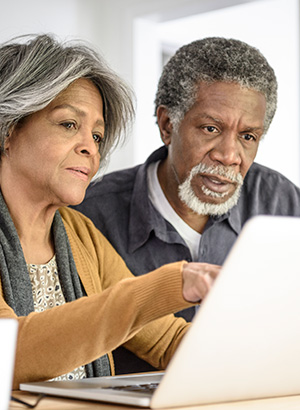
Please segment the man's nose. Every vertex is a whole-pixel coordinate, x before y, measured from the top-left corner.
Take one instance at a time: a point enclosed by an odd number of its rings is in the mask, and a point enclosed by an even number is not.
[[[216,142],[215,146],[211,151],[210,156],[212,160],[221,164],[225,166],[233,166],[240,165],[241,161],[241,148],[239,138],[234,132],[231,132],[226,134],[222,134]]]

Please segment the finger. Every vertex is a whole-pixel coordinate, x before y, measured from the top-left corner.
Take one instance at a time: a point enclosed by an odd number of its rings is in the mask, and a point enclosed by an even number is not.
[[[216,279],[212,277],[210,273],[206,273],[203,275],[203,279],[206,283],[209,290],[212,286],[214,282],[214,279]]]
[[[221,268],[222,267],[216,266],[214,267],[212,267],[207,274],[208,274],[214,279],[216,279],[220,272]]]
[[[218,275],[221,269],[221,266],[212,264],[202,263],[197,263],[193,262],[188,264],[188,268],[196,273],[201,274],[208,274],[213,278],[215,279]]]

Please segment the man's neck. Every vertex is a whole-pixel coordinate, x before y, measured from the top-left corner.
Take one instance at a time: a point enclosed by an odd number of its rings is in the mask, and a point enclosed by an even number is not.
[[[178,196],[178,189],[179,183],[174,172],[168,172],[167,169],[166,162],[162,161],[159,165],[158,170],[158,180],[165,196],[170,204],[174,210],[179,216],[186,223],[193,229],[199,233],[202,233],[209,218],[209,215],[199,215],[194,212],[190,209],[182,202]]]

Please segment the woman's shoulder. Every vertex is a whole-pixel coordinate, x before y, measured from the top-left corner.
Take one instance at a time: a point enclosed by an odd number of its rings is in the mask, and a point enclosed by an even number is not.
[[[76,210],[72,209],[68,207],[62,207],[58,209],[61,216],[69,237],[71,231],[73,236],[77,237],[82,239],[81,240],[89,238],[93,238],[97,237],[98,239],[102,241],[103,236],[99,230],[95,226],[91,220],[80,212]]]
[[[63,221],[73,254],[75,262],[78,267],[82,260],[79,256],[85,254],[84,261],[89,259],[92,265],[97,267],[97,273],[99,270],[103,282],[101,287],[106,288],[111,282],[111,280],[120,280],[130,276],[125,263],[110,243],[100,231],[98,230],[90,219],[78,211],[67,207],[63,207],[58,209]],[[113,269],[116,273],[108,280],[106,273],[109,272],[108,267]]]
[[[101,232],[97,229],[92,221],[87,217],[80,212],[74,209],[67,207],[60,207],[59,211],[66,229],[69,239],[73,238],[73,240],[79,240],[87,246],[97,247],[101,249],[111,247],[107,240]]]
[[[59,207],[59,212],[64,222],[70,225],[75,225],[73,226],[80,225],[88,225],[92,224],[92,221],[87,217],[81,213],[81,212],[69,207],[61,207],[60,209]]]

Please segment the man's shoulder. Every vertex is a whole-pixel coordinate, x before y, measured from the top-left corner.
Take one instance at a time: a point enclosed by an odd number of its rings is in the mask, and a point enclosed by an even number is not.
[[[132,190],[134,185],[136,175],[141,166],[140,164],[136,166],[122,170],[111,172],[96,180],[88,187],[86,195],[86,199],[92,198],[98,196],[102,196],[106,194],[114,194],[118,193]]]
[[[164,159],[167,155],[167,147],[162,146],[150,154],[150,155],[145,162],[138,165],[117,171],[111,172],[106,174],[101,178],[91,183],[87,190],[85,200],[99,197],[103,198],[105,196],[121,196],[132,193],[136,183],[137,183],[137,188],[143,192],[144,192],[145,182],[147,172],[147,168],[150,163]]]
[[[300,216],[300,188],[297,186],[281,173],[265,166],[255,163],[253,163],[245,178],[238,207],[241,213],[245,213],[247,216],[259,214],[287,215]]]
[[[266,189],[269,187],[274,191],[279,188],[283,185],[288,189],[297,190],[300,194],[300,188],[297,186],[285,176],[281,173],[275,170],[263,165],[254,162],[250,168],[245,178],[245,182],[246,186],[250,187],[263,185],[263,188]],[[278,185],[274,185],[275,182]]]

